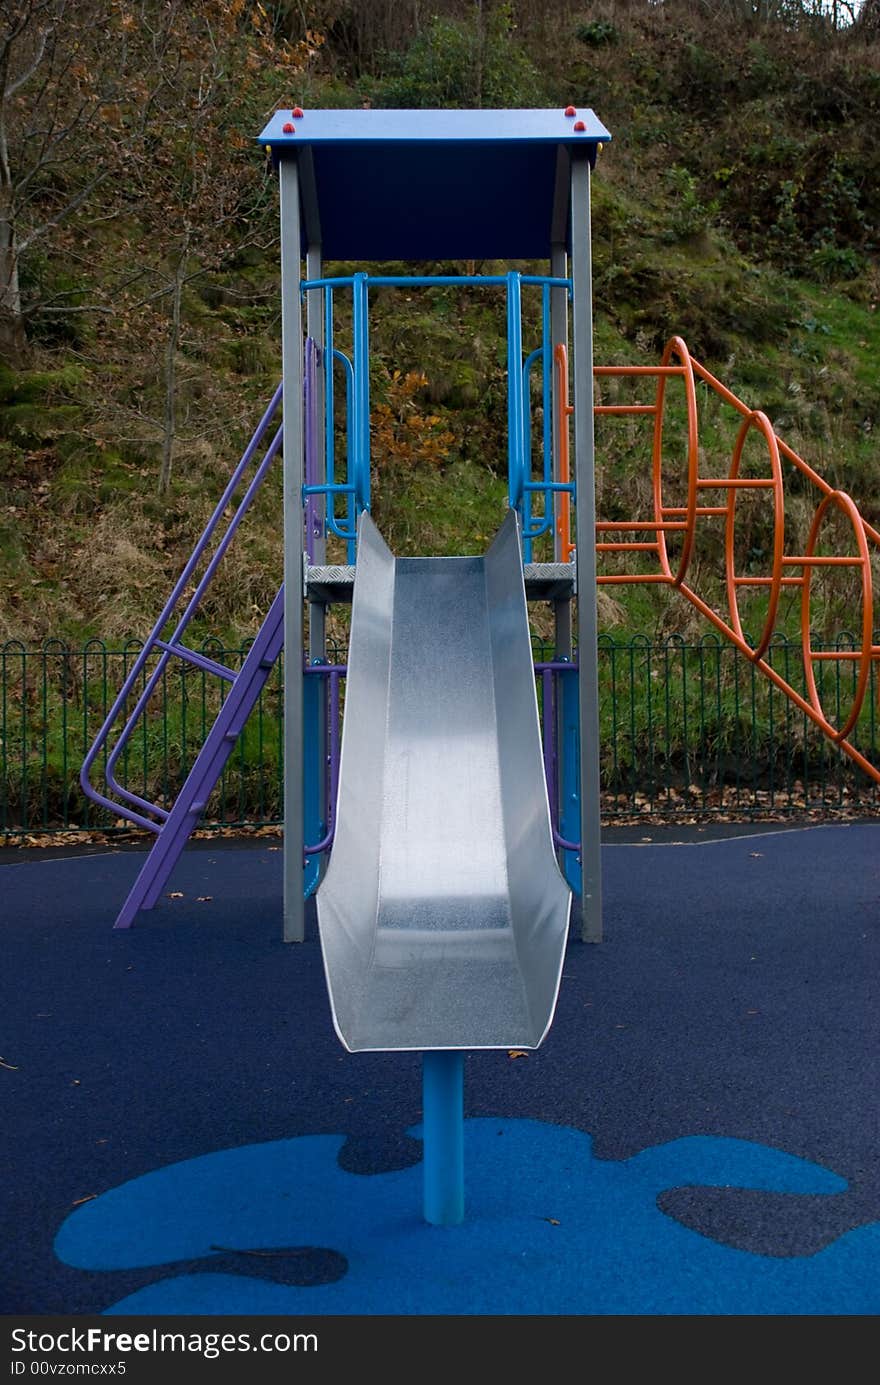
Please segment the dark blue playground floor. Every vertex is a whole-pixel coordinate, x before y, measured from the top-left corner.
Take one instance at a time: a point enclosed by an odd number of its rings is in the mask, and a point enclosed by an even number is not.
[[[419,1055],[345,1053],[333,1033],[313,915],[304,945],[281,942],[281,851],[217,842],[185,853],[161,905],[127,933],[113,933],[112,922],[141,861],[137,853],[4,857],[0,865],[2,1142],[0,1312],[7,1314],[181,1313],[244,1314],[875,1314],[880,1308],[880,1129],[878,1125],[878,944],[880,940],[880,823],[866,822],[672,844],[675,832],[644,829],[655,840],[633,844],[607,833],[604,856],[605,941],[599,946],[569,943],[555,1024],[540,1051],[469,1053],[465,1067],[467,1217],[462,1228],[430,1228],[421,1220]]]

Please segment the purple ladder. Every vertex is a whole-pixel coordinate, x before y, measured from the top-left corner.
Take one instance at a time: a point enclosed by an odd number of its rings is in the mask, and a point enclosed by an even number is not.
[[[283,624],[284,606],[282,585],[239,671],[233,675],[230,689],[171,810],[160,826],[156,840],[113,926],[118,929],[130,927],[139,910],[154,907],[189,837],[200,817],[254,705],[283,646]]]

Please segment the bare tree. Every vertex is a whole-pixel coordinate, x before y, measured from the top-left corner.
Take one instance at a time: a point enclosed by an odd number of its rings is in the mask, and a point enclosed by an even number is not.
[[[158,482],[160,495],[169,488],[179,427],[178,410],[179,367],[185,290],[196,278],[217,271],[252,243],[275,238],[274,190],[242,129],[253,126],[255,100],[259,99],[261,73],[266,70],[297,77],[321,43],[313,34],[294,44],[278,36],[262,6],[252,6],[249,15],[240,0],[199,0],[197,4],[176,7],[169,27],[169,10],[161,11],[153,23],[144,6],[140,21],[156,59],[156,91],[144,132],[145,152],[130,163],[128,193],[143,229],[137,259],[148,292],[141,302],[164,301],[168,309],[162,354],[161,461]]]
[[[179,366],[186,286],[197,277],[217,270],[263,230],[271,187],[245,131],[259,130],[270,75],[275,100],[280,78],[298,75],[322,42],[310,33],[300,41],[286,40],[259,0],[8,0],[0,30],[0,358],[20,367],[28,354],[28,325],[40,314],[86,312],[144,311],[149,322],[162,384],[160,417],[150,421],[161,439],[160,492],[168,489],[178,428]],[[22,268],[37,251],[52,266],[62,263],[62,240],[69,254],[73,226],[82,258],[75,305],[48,290],[23,292]],[[99,261],[100,237],[89,239],[97,222],[121,217],[130,254],[125,276],[113,283]],[[160,338],[149,305],[167,308]]]
[[[116,0],[8,0],[0,26],[0,357],[19,365],[26,355],[28,318],[51,307],[44,298],[23,303],[20,267],[29,254],[50,245],[54,234],[92,202],[101,187],[119,172],[138,132],[138,119],[132,120],[131,93],[127,90],[131,53],[125,12]],[[121,117],[120,100],[128,103],[127,120]]]

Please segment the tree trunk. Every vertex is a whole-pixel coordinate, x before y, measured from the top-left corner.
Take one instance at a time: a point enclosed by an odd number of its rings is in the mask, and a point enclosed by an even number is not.
[[[0,245],[0,359],[14,368],[20,368],[25,362],[27,355],[27,339],[21,309],[17,261],[14,244],[10,248]],[[6,228],[0,225],[0,239]]]
[[[866,37],[872,39],[880,37],[880,0],[864,0],[856,20],[858,31]]]
[[[172,290],[171,312],[165,362],[164,379],[163,445],[158,491],[160,495],[165,495],[170,487],[176,432],[176,357],[179,344],[183,280],[185,275],[186,255],[182,252],[176,267]]]
[[[17,250],[14,219],[11,175],[4,133],[0,127],[0,358],[15,368],[23,363],[27,350],[27,341],[21,307]]]
[[[475,13],[477,33],[474,80],[474,105],[478,108],[482,108],[486,46],[486,21],[483,6],[483,0],[476,0]]]

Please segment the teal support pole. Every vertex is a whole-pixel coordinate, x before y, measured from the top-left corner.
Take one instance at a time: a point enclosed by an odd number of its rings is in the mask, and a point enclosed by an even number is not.
[[[436,1050],[423,1053],[423,1131],[424,1217],[431,1225],[450,1226],[461,1224],[464,1217],[463,1088],[464,1054],[457,1050]]]
[[[328,685],[325,677],[313,674],[303,678],[303,807],[305,844],[322,842],[327,829],[326,758]],[[321,858],[318,854],[305,857],[303,891],[307,899],[318,886],[321,870]],[[322,662],[316,658],[314,664]]]

